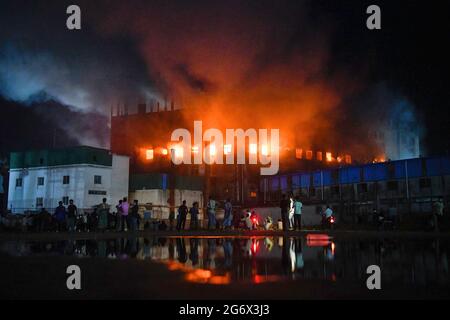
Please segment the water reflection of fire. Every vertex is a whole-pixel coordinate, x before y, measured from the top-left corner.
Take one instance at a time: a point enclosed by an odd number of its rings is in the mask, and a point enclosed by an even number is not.
[[[225,285],[231,283],[231,276],[229,272],[226,272],[225,275],[215,275],[211,270],[203,269],[195,269],[184,264],[174,261],[166,261],[161,263],[165,263],[170,271],[177,271],[175,270],[181,271],[185,273],[184,279],[189,282],[209,284],[220,285]]]

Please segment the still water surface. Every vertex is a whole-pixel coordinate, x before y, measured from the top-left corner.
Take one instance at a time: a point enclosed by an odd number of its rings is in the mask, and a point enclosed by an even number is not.
[[[44,241],[9,241],[0,243],[0,253],[12,256],[46,256],[55,258],[63,256],[79,257],[81,259],[106,259],[126,261],[130,259],[145,260],[165,265],[170,270],[182,272],[184,281],[190,282],[224,285],[232,283],[256,283],[290,281],[305,279],[337,282],[341,280],[363,282],[367,279],[366,268],[370,265],[380,265],[383,282],[395,285],[450,287],[448,260],[450,244],[449,240],[396,240],[390,239],[364,240],[334,239],[325,235],[309,235],[305,237],[153,237],[149,238],[135,237],[104,240]]]

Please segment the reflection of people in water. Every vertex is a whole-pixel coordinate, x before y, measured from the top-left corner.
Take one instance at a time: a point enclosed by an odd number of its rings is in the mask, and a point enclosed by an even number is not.
[[[169,238],[169,246],[168,244],[169,258],[170,260],[174,260],[174,240],[173,238]]]
[[[106,242],[105,240],[98,240],[98,255],[99,257],[104,258],[106,257],[106,253],[107,249]]]
[[[291,264],[290,265],[289,248],[290,248],[289,243],[289,238],[287,237],[283,237],[282,240],[282,260],[281,258],[282,265],[282,269],[284,274],[290,274]]]
[[[303,269],[304,265],[304,263],[302,251],[302,240],[301,238],[297,238],[295,241],[295,245],[296,261],[296,270]]]
[[[189,259],[191,260],[192,264],[192,266],[196,266],[198,264],[199,260],[198,249],[199,243],[199,239],[197,238],[191,238],[190,241],[190,250]]]
[[[138,238],[134,236],[129,240],[130,246],[130,256],[135,259],[139,251],[139,247]]]
[[[186,251],[185,240],[184,238],[178,238],[176,239],[177,247],[177,251],[178,259],[180,263],[186,263],[187,259],[187,255]]]
[[[204,260],[204,268],[207,269],[212,269],[215,267],[215,263],[214,258],[215,260],[216,244],[216,240],[214,239],[207,239],[207,245],[206,252]]]
[[[225,261],[224,266],[227,268],[231,267],[232,265],[233,244],[231,239],[225,239],[225,241],[223,243],[224,253],[225,257]]]
[[[270,252],[272,250],[274,243],[273,239],[268,237],[266,237],[264,241],[265,242],[266,250]]]

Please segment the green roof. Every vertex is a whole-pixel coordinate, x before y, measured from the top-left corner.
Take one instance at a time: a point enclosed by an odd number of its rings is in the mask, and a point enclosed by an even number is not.
[[[10,156],[10,168],[13,169],[25,168],[58,166],[80,164],[89,164],[107,166],[112,166],[112,156],[109,150],[85,146],[78,146],[80,147],[75,147],[56,149],[48,149],[19,152],[12,152]]]

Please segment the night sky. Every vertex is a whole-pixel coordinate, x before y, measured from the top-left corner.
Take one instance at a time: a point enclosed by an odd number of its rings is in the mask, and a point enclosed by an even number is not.
[[[449,8],[447,1],[213,1],[76,1],[82,11],[82,31],[69,31],[66,27],[66,8],[74,1],[35,1],[5,0],[0,2],[0,153],[30,148],[83,144],[107,147],[109,142],[108,121],[111,106],[126,102],[130,106],[153,99],[174,99],[177,106],[190,106],[199,101],[207,109],[206,97],[221,97],[244,82],[249,83],[247,90],[260,87],[258,80],[275,74],[274,82],[280,81],[284,75],[292,81],[296,73],[284,69],[298,70],[308,89],[313,84],[340,94],[335,109],[323,108],[323,117],[333,118],[333,127],[342,120],[369,123],[380,102],[389,106],[401,101],[407,104],[423,131],[422,148],[427,155],[448,154],[450,150],[450,125],[448,108]],[[369,4],[379,4],[382,14],[382,29],[371,31],[365,27],[366,9]],[[275,67],[284,72],[272,72]]]

